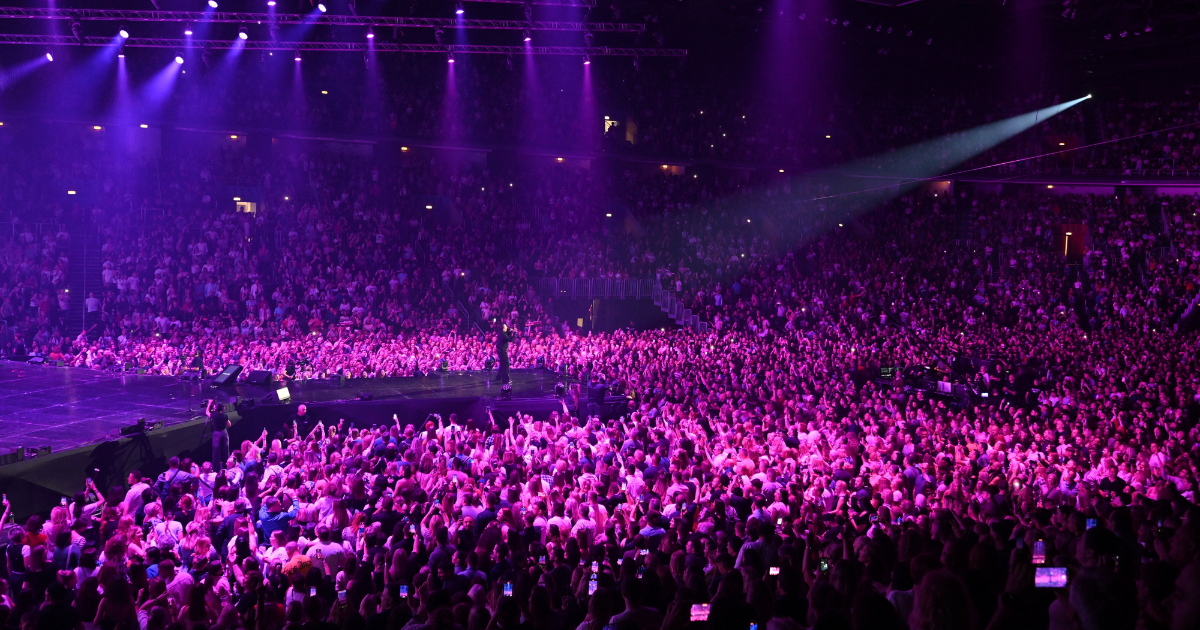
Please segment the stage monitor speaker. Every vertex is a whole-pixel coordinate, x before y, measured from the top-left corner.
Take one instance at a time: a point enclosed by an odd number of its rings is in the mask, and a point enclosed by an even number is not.
[[[289,402],[291,397],[289,387],[283,386],[276,390],[267,394],[262,400],[263,403],[285,403]]]
[[[212,384],[214,387],[219,386],[232,385],[236,383],[237,378],[243,370],[243,366],[234,364],[227,366],[216,376],[213,379]]]
[[[273,373],[268,370],[252,370],[249,374],[245,382],[252,385],[263,386],[267,386],[272,381]]]

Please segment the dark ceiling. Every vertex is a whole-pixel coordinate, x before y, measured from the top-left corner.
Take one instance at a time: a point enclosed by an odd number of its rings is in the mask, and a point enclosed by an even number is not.
[[[998,87],[1006,90],[1073,89],[1102,91],[1114,89],[1143,93],[1192,83],[1200,62],[1200,0],[921,0],[891,7],[889,0],[599,0],[585,17],[595,21],[636,21],[648,24],[646,35],[604,35],[610,45],[657,45],[659,31],[665,46],[689,48],[688,66],[706,74],[738,82],[764,55],[763,42],[774,21],[789,21],[807,60],[828,67],[844,89],[957,86]],[[452,0],[357,0],[355,10],[361,15],[453,17]],[[465,2],[469,17],[522,19],[521,5]],[[64,0],[55,6],[153,10],[152,0]],[[585,18],[581,9],[541,5],[533,7],[539,19]],[[266,11],[266,0],[220,0],[220,11]],[[161,10],[203,11],[205,0],[155,0]],[[12,19],[0,21],[0,32],[28,32],[48,26]],[[279,0],[278,11],[311,12],[312,0]],[[510,32],[471,33],[481,44],[515,36]],[[349,0],[327,0],[331,13],[349,13]],[[89,33],[102,34],[117,28],[111,23],[84,24]],[[17,46],[0,46],[0,62],[9,63]],[[416,31],[400,37],[433,40],[430,31]],[[45,0],[39,3],[0,1],[11,6],[47,6]],[[179,25],[158,25],[174,34]]]

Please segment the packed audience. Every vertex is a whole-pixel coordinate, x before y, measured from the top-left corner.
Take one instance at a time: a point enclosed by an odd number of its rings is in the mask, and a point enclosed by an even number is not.
[[[418,369],[488,370],[495,320],[522,331],[510,351],[514,368],[546,365],[579,385],[551,417],[440,418],[368,428],[294,423],[245,442],[224,462],[172,460],[167,470],[105,489],[89,483],[65,505],[26,520],[7,547],[0,616],[12,627],[171,630],[258,628],[738,628],[1193,628],[1200,624],[1200,513],[1195,504],[1200,437],[1200,356],[1195,327],[1200,251],[1196,197],[1116,197],[929,187],[880,198],[853,196],[812,201],[822,190],[805,180],[750,185],[735,178],[553,163],[494,169],[401,158],[390,164],[352,155],[294,150],[259,156],[232,147],[169,154],[151,183],[98,146],[84,146],[66,165],[32,159],[59,146],[16,147],[5,164],[23,177],[6,190],[21,218],[0,254],[5,352],[61,358],[70,366],[179,375],[199,361],[209,372],[231,363],[303,378],[408,376]],[[536,288],[541,277],[653,277],[712,329],[579,331]],[[63,329],[68,246],[91,228],[100,238],[102,275],[80,332]],[[37,198],[37,182],[64,183],[83,172],[104,183],[83,203]],[[258,211],[238,214],[224,200],[233,181],[258,187]],[[599,386],[623,397],[623,409],[597,408],[587,394]],[[30,215],[47,208],[71,230],[46,230]],[[1079,230],[1087,251],[1064,249],[1064,226]]]

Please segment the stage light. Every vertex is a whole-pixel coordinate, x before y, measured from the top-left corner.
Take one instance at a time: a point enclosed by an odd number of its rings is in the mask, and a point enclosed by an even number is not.
[[[208,0],[207,4],[210,8],[214,8],[214,9],[218,7],[218,4],[216,0]]]
[[[531,35],[530,31],[526,29],[526,30],[523,31],[523,41],[526,42],[530,42],[531,40]]]
[[[238,34],[239,39],[244,40],[248,40],[248,33],[246,27],[240,27]]]
[[[121,38],[125,39],[129,37],[129,33],[125,27],[123,26],[122,25],[118,33]]]
[[[323,95],[328,95],[328,91],[326,90],[322,90],[321,93]]]
[[[366,34],[367,39],[374,39],[375,35],[372,28],[369,27],[368,29],[367,36]]]
[[[453,52],[449,52],[448,55],[448,63],[454,63],[455,61],[454,55]]]
[[[69,195],[75,195],[76,193],[76,191],[72,190],[68,190],[67,193]]]
[[[298,62],[301,61],[301,55],[299,51],[298,50],[295,54],[294,60]]]
[[[410,149],[408,147],[404,146],[402,146],[401,149],[402,152],[406,152]]]
[[[436,43],[439,45],[443,45],[444,31],[441,29],[436,29],[434,33]]]
[[[46,51],[45,55],[46,59],[51,62],[53,61],[53,57],[51,53]]]
[[[267,5],[268,7],[272,7],[276,6],[276,4],[275,0],[268,0]]]
[[[236,202],[241,201],[241,198],[239,197],[233,197],[233,200]]]
[[[84,44],[83,43],[83,39],[82,28],[81,24],[77,20],[71,24],[71,29],[72,33],[77,40],[80,45]]]
[[[189,36],[193,35],[193,32],[190,26],[185,27],[184,35]]]
[[[231,135],[230,138],[235,140],[239,137],[236,135]]]
[[[94,126],[93,125],[93,129],[97,131],[103,130],[102,129],[102,127],[98,125]]]
[[[327,8],[325,4],[321,3],[320,2],[317,6],[318,10],[322,13],[326,13],[327,12]]]
[[[557,159],[556,157],[556,161],[561,163],[562,161],[563,163],[564,158],[560,157],[558,157]]]
[[[426,205],[426,209],[428,210],[432,210],[433,208],[433,206],[431,205]]]
[[[455,11],[456,15],[463,15],[465,12],[462,2],[457,2]]]
[[[179,64],[183,64],[184,62],[184,58],[181,53],[177,53],[175,57],[175,63]]]
[[[148,129],[148,125],[146,124],[142,124],[141,123],[140,128],[144,129]]]
[[[590,65],[591,61],[590,60],[590,56],[586,54],[585,54],[583,58],[583,64],[586,65]]]

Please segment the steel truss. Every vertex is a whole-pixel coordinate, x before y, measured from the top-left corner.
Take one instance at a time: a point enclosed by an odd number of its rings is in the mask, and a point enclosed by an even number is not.
[[[655,57],[681,58],[687,55],[687,49],[544,46],[456,45],[420,44],[328,42],[277,42],[253,40],[202,40],[159,38],[127,38],[121,44],[128,48],[156,48],[222,50],[243,46],[246,50],[283,51],[384,52],[491,54],[520,55],[569,55]],[[86,37],[81,40],[71,36],[24,34],[0,34],[0,44],[20,44],[54,46],[76,46],[101,47],[114,45],[112,37]]]
[[[567,21],[539,21],[401,17],[358,16],[348,15],[315,15],[252,13],[159,11],[0,7],[0,19],[20,19],[97,21],[209,23],[243,24],[268,24],[291,25],[298,24],[389,28],[393,27],[408,28],[413,27],[512,30],[616,32],[645,32],[645,23],[598,23]]]

